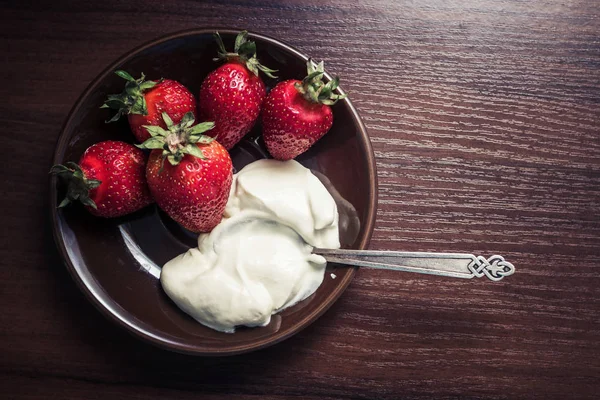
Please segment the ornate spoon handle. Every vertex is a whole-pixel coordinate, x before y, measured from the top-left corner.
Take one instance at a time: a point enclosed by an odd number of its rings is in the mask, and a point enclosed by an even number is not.
[[[353,266],[409,272],[470,279],[474,277],[479,278],[485,276],[493,281],[498,281],[507,276],[512,275],[515,271],[513,264],[504,260],[502,256],[496,255],[486,258],[470,254],[456,253],[399,252],[395,251],[354,250],[336,249],[324,249],[316,248],[312,251],[326,258],[327,262],[339,263]]]

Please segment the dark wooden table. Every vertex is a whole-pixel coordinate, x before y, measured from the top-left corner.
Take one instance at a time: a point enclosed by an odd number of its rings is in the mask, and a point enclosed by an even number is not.
[[[275,399],[294,399],[599,398],[600,382],[600,4],[593,0],[558,2],[540,0],[524,1],[277,1],[265,0],[194,3],[190,1],[16,2],[2,2],[0,17],[1,68],[0,109],[3,194],[0,198],[0,396],[4,399]],[[60,127],[79,94],[94,77],[118,56],[155,37],[189,27],[236,26],[278,37],[327,64],[330,71],[338,75],[368,127],[377,157],[380,203],[371,248],[416,251],[454,251],[504,255],[518,267],[518,273],[500,283],[457,280],[362,269],[340,300],[316,323],[289,340],[265,350],[232,358],[196,358],[174,354],[143,344],[102,317],[78,291],[54,248],[49,221],[47,172]]]

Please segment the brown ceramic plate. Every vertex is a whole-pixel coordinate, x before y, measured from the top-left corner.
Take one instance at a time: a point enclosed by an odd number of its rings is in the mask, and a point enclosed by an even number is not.
[[[195,237],[179,227],[153,205],[133,215],[117,219],[103,219],[92,217],[80,206],[57,210],[57,200],[62,194],[57,188],[56,178],[52,178],[50,188],[52,220],[56,242],[69,270],[80,288],[102,313],[137,336],[158,346],[179,352],[200,355],[230,355],[262,348],[284,340],[312,323],[332,305],[352,280],[355,270],[341,265],[332,266],[337,277],[333,280],[328,272],[322,285],[313,296],[274,317],[266,328],[239,328],[235,334],[220,333],[200,325],[178,309],[163,292],[159,282],[151,272],[175,256],[195,245]],[[122,68],[137,77],[143,71],[149,79],[170,78],[182,82],[197,96],[202,80],[217,65],[211,60],[218,52],[212,33],[217,29],[196,29],[170,35],[153,41],[123,56],[98,76],[76,102],[64,126],[55,150],[54,164],[78,159],[88,146],[103,140],[122,140],[134,143],[125,118],[113,124],[104,124],[111,111],[99,108],[108,94],[121,92],[124,82],[112,72]],[[298,160],[317,174],[337,197],[341,215],[341,239],[344,247],[362,249],[367,247],[373,230],[377,199],[377,186],[374,156],[366,130],[351,102],[346,99],[334,105],[334,123],[330,132]],[[249,34],[257,43],[259,60],[278,71],[279,80],[304,77],[307,56],[287,45],[266,36]],[[260,126],[256,126],[248,136],[230,152],[237,171],[249,162],[267,156],[260,138]],[[227,46],[232,46],[237,31],[218,28]],[[267,86],[272,87],[277,81],[265,79]]]

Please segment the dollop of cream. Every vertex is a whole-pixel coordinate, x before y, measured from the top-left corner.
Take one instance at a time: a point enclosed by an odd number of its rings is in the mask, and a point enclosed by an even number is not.
[[[263,326],[269,323],[272,315],[303,300],[315,292],[323,281],[326,263],[324,258],[312,253],[313,247],[339,248],[338,211],[334,200],[322,183],[307,169],[295,161],[259,160],[247,166],[235,175],[223,220],[211,233],[199,235],[198,246],[166,263],[161,272],[161,283],[166,293],[180,308],[202,324],[222,332],[234,332],[236,326]]]
[[[305,241],[315,247],[328,248],[340,248],[338,225],[339,216],[336,204],[332,196],[317,177],[295,160],[283,161],[266,159],[256,161],[248,165],[234,176],[229,199],[225,211],[225,219],[246,211],[253,210],[258,211],[275,220],[294,229]]]

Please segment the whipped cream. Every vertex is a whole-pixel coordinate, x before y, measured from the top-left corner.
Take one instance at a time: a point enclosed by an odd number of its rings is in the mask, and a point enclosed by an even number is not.
[[[222,332],[234,332],[236,326],[263,326],[269,323],[272,315],[303,300],[315,292],[323,281],[326,263],[325,258],[312,253],[313,247],[339,248],[338,210],[335,201],[320,181],[307,169],[295,161],[259,160],[247,166],[235,174],[223,220],[211,233],[199,235],[198,246],[166,263],[161,272],[161,283],[166,293],[180,308],[202,324]]]

